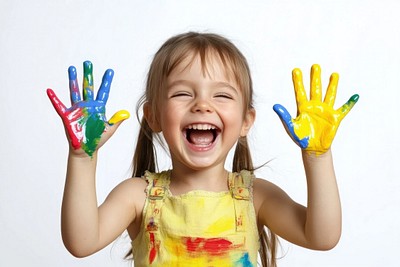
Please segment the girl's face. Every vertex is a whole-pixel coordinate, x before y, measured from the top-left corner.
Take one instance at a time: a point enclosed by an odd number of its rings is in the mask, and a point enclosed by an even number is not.
[[[244,111],[244,105],[242,92],[232,75],[228,75],[219,57],[209,54],[207,60],[207,67],[205,71],[198,56],[188,57],[184,60],[172,71],[167,80],[167,87],[161,98],[159,119],[157,123],[149,122],[154,131],[162,131],[169,148],[174,168],[186,168],[198,170],[219,165],[224,166],[225,160],[229,152],[240,136],[246,136],[255,119],[255,110]]]

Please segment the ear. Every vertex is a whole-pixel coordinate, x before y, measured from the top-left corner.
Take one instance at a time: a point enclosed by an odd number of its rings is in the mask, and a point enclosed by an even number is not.
[[[149,125],[153,132],[157,133],[161,132],[161,127],[157,119],[156,120],[156,116],[154,116],[153,111],[150,105],[150,103],[146,102],[143,106],[143,113],[144,117]]]
[[[256,112],[254,108],[248,109],[244,117],[242,128],[240,134],[241,137],[245,137],[248,133],[254,123],[256,116]]]

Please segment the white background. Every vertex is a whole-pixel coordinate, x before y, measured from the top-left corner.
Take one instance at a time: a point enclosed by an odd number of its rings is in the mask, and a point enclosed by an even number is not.
[[[257,175],[277,183],[296,200],[304,204],[306,200],[305,179],[299,150],[287,136],[278,118],[271,109],[274,103],[282,103],[294,115],[296,109],[291,79],[291,69],[301,67],[307,86],[310,66],[315,62],[321,65],[325,87],[332,72],[339,72],[340,78],[336,107],[340,107],[354,93],[360,93],[360,101],[342,123],[333,145],[336,172],[343,205],[343,232],[341,240],[335,249],[327,252],[310,251],[282,241],[282,259],[278,261],[280,266],[395,266],[398,262],[398,251],[400,247],[400,218],[399,213],[400,195],[398,103],[400,96],[400,1],[321,1],[227,1],[96,1],[0,0],[0,113],[1,117],[0,148],[0,266],[130,266],[121,259],[129,246],[129,240],[124,236],[97,254],[84,259],[75,259],[64,249],[60,235],[60,209],[66,167],[67,143],[61,122],[46,96],[45,88],[53,88],[65,103],[69,102],[67,68],[75,64],[81,79],[83,60],[90,60],[94,63],[95,88],[99,85],[105,68],[113,68],[116,72],[107,108],[109,116],[119,109],[127,109],[134,115],[135,105],[143,89],[147,70],[152,57],[161,44],[172,35],[190,30],[216,32],[229,38],[239,47],[248,59],[253,74],[257,115],[256,123],[249,137],[256,165],[272,159],[268,166],[259,170]],[[138,125],[133,115],[100,152],[97,181],[99,202],[103,201],[110,190],[128,176]],[[162,157],[161,167],[169,167],[168,158]]]

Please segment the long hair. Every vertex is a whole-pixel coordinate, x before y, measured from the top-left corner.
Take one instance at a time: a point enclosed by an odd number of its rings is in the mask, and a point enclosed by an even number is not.
[[[166,89],[166,81],[171,72],[184,60],[188,57],[200,56],[203,71],[207,73],[207,57],[212,53],[219,57],[226,70],[227,74],[231,74],[241,89],[245,103],[243,113],[244,115],[248,110],[253,109],[253,94],[252,81],[248,64],[246,59],[236,46],[227,39],[219,35],[210,33],[203,33],[190,32],[174,36],[167,40],[156,53],[152,62],[148,73],[145,92],[138,102],[136,109],[137,118],[141,121],[141,126],[133,159],[132,166],[133,172],[132,177],[139,177],[143,176],[146,170],[153,172],[157,171],[157,157],[154,139],[158,140],[161,145],[165,148],[160,135],[151,129],[145,118],[140,118],[140,108],[146,103],[151,110],[152,121],[158,122],[159,106],[161,100],[162,90]],[[276,250],[277,236],[268,229],[264,229],[260,235],[260,255],[263,267],[276,267]],[[232,171],[237,172],[244,169],[254,171],[254,167],[246,137],[240,137],[235,148]]]

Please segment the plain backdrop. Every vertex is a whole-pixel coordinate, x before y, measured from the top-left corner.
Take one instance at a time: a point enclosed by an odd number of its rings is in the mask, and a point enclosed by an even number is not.
[[[398,116],[400,89],[400,2],[384,0],[344,1],[293,0],[255,1],[165,1],[35,0],[0,0],[0,118],[0,266],[131,266],[122,259],[129,248],[129,239],[124,234],[112,244],[94,255],[83,259],[76,259],[67,252],[63,245],[60,233],[60,209],[64,183],[68,148],[62,123],[46,96],[45,88],[53,88],[61,99],[69,105],[67,67],[76,65],[81,81],[83,60],[91,60],[94,65],[95,89],[99,86],[104,70],[113,67],[115,74],[107,109],[108,117],[120,109],[128,109],[133,116],[121,126],[112,139],[101,150],[99,156],[97,182],[98,199],[100,204],[113,187],[130,176],[130,166],[139,125],[134,115],[136,102],[143,90],[149,64],[156,50],[169,36],[188,31],[214,32],[224,35],[237,45],[248,59],[253,74],[257,119],[249,137],[256,165],[269,161],[267,166],[257,171],[257,175],[278,184],[294,199],[302,204],[306,204],[306,186],[300,151],[286,134],[272,107],[276,102],[284,105],[294,116],[296,109],[290,71],[297,66],[303,70],[304,81],[308,89],[310,66],[316,62],[321,65],[323,85],[326,89],[331,72],[339,72],[340,78],[335,107],[339,108],[354,93],[360,94],[360,100],[342,123],[332,147],[343,209],[343,233],[339,244],[333,250],[325,252],[311,251],[282,241],[279,266],[397,266],[400,243],[400,214],[399,127]],[[170,168],[168,156],[162,155],[160,161],[161,168]]]

